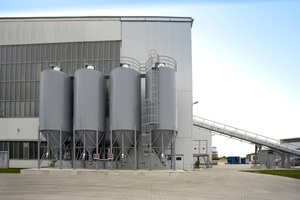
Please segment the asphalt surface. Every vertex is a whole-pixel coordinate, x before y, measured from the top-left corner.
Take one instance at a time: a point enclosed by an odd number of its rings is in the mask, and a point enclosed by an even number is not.
[[[209,169],[201,169],[197,171],[181,173],[137,173],[121,173],[117,174],[97,173],[78,174],[76,175],[60,173],[54,174],[0,174],[0,200],[6,200],[19,199],[26,200],[39,199],[39,200],[62,199],[87,199],[91,200],[96,199],[128,199],[132,200],[139,199],[150,199],[181,200],[186,199],[209,200],[231,200],[235,199],[246,200],[300,200],[300,180],[291,178],[249,173],[238,171],[241,169],[250,169],[250,165],[219,165]]]

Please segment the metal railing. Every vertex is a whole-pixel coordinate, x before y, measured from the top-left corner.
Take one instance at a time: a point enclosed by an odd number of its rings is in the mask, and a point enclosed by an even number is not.
[[[216,132],[232,137],[247,141],[256,144],[262,145],[274,149],[288,153],[294,154],[300,156],[300,151],[297,149],[300,149],[300,146],[299,146],[292,144],[288,144],[282,145],[279,140],[261,135],[257,134],[234,127],[217,122],[200,117],[196,116],[193,116],[193,125],[196,126]]]
[[[142,74],[146,74],[148,70],[152,69],[153,67],[157,67],[159,63],[160,64],[163,64],[165,68],[166,67],[172,69],[175,71],[177,71],[177,65],[176,61],[172,58],[168,56],[160,55],[158,54],[156,50],[151,50],[147,53],[149,54],[148,58],[149,57],[146,63],[142,65],[141,72]]]

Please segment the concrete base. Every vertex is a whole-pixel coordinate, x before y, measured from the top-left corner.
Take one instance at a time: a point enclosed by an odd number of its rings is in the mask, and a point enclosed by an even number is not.
[[[250,169],[268,169],[263,165],[255,165],[257,166],[254,165],[250,167],[252,168]]]
[[[21,170],[21,174],[32,175],[98,175],[119,176],[175,176],[184,175],[187,173],[183,170],[175,170],[177,171],[169,170],[151,170],[153,171],[145,170],[100,170],[80,169],[75,169],[77,170],[71,169],[64,169],[46,168],[36,169],[38,168],[34,168],[30,169],[23,169]]]

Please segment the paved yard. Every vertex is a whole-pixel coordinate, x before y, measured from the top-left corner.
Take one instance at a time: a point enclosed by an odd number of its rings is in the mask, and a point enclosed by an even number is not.
[[[300,180],[282,177],[240,172],[237,169],[250,169],[250,165],[220,165],[210,169],[204,169],[187,173],[182,173],[174,174],[168,173],[161,175],[157,173],[153,175],[146,173],[139,173],[139,175],[127,173],[120,175],[108,175],[104,173],[94,174],[89,173],[85,175],[73,175],[67,174],[53,175],[37,174],[33,175],[23,174],[0,174],[0,199],[2,200],[23,199],[21,200],[31,199],[47,200],[54,199],[90,199],[125,199],[131,200],[138,199],[151,199],[155,200],[159,199],[172,200],[194,199],[201,200],[231,200],[235,199],[246,200],[246,199],[253,200],[296,200],[300,200]]]

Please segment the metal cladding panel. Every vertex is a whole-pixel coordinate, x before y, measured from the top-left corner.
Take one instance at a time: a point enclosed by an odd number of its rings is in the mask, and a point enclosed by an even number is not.
[[[152,49],[156,49],[159,54],[169,56],[176,60],[177,64],[176,82],[177,108],[178,137],[187,138],[192,138],[192,68],[191,35],[191,21],[189,22],[147,22],[148,21],[140,22],[125,21],[127,22],[122,22],[122,39],[121,56],[133,57],[142,63],[146,62],[148,58],[147,52]],[[133,45],[136,48],[132,48]]]
[[[0,45],[25,44],[52,43],[66,42],[91,41],[102,41],[121,40],[121,24],[120,19],[107,19],[95,18],[91,19],[77,18],[72,19],[70,18],[61,18],[55,19],[51,18],[37,19],[31,18],[33,19],[0,19]]]
[[[121,56],[133,57],[142,63],[146,62],[148,58],[147,52],[152,49],[156,49],[160,55],[164,55],[169,56],[176,60],[177,64],[176,83],[177,107],[177,121],[178,133],[176,139],[176,154],[184,154],[184,169],[190,171],[193,167],[192,139],[192,114],[193,116],[192,107],[192,46],[191,33],[192,21],[188,22],[148,22],[146,21],[140,22],[127,21],[122,23],[122,37]]]
[[[105,78],[103,74],[99,71],[84,68],[76,71],[74,78],[74,124],[75,130],[97,130],[105,133],[105,99],[106,101],[105,92]]]
[[[45,70],[41,72],[40,90],[39,127],[40,130],[60,130],[68,132],[72,132],[72,85],[71,78],[63,72],[51,70]]]
[[[184,164],[183,169],[189,171],[191,171],[193,168],[193,140],[192,140],[189,138],[182,138],[177,137],[176,140],[176,155],[183,155],[184,157]]]
[[[139,132],[141,131],[140,118],[141,105],[140,84],[140,74],[136,70],[129,68],[125,68],[121,67],[111,71],[110,78],[110,123],[113,130],[135,130]]]

